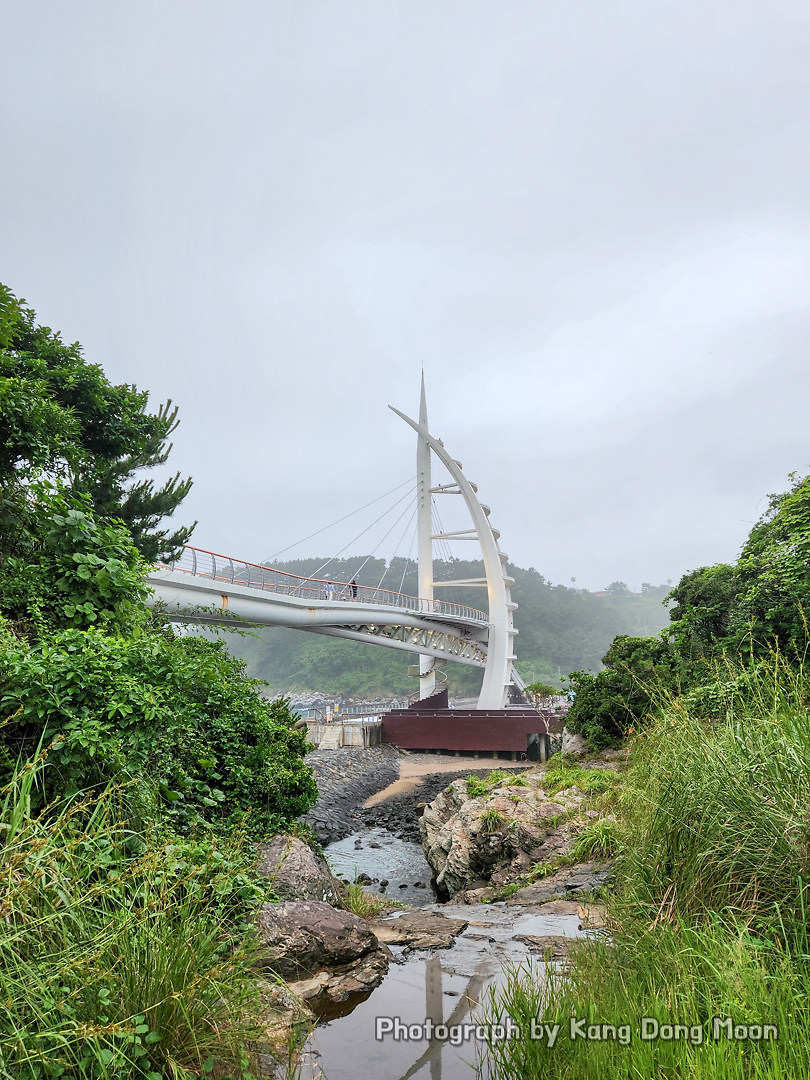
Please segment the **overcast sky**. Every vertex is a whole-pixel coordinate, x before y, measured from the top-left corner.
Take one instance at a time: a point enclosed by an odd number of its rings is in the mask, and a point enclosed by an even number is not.
[[[733,558],[770,492],[785,488],[789,471],[810,469],[810,317],[810,6],[797,0],[615,0],[280,2],[0,1],[0,278],[117,381],[133,382],[182,407],[171,464],[196,480],[180,517],[198,520],[195,544],[258,561],[399,483],[415,472],[413,434],[386,406],[417,414],[420,370],[425,367],[431,427],[477,483],[511,559],[556,581],[599,589],[612,580],[664,582],[695,566]],[[291,556],[331,554],[351,538],[353,520],[289,552]],[[379,549],[390,556],[400,528]]]

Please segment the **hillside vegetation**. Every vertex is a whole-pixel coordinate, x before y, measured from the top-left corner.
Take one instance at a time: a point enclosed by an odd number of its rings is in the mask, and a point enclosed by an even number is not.
[[[610,595],[602,596],[550,583],[534,567],[528,570],[509,564],[509,573],[515,580],[511,595],[519,607],[516,612],[518,669],[527,682],[558,682],[575,669],[599,670],[602,657],[616,635],[654,635],[669,622],[664,600],[668,586],[646,586],[641,596],[626,595],[618,582]],[[250,674],[280,691],[314,690],[353,697],[404,696],[415,691],[415,680],[407,677],[407,667],[414,656],[394,650],[294,630],[269,629],[227,642],[230,649],[247,662]],[[382,559],[370,559],[357,576],[358,583],[418,595],[416,565],[397,557],[387,564]],[[477,693],[482,680],[481,670],[449,662],[445,669],[451,691],[460,695]],[[483,577],[482,561],[434,560],[435,581]],[[474,607],[486,607],[486,590],[477,588],[451,587],[436,590],[437,598]],[[324,572],[337,581],[351,581],[364,557],[332,561]],[[280,569],[305,576],[316,573],[327,558],[273,563]]]

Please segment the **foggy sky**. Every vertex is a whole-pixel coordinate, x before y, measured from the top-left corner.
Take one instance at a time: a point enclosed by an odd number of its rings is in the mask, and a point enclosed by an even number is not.
[[[117,381],[133,382],[182,408],[171,464],[196,480],[179,520],[198,520],[195,544],[257,561],[406,479],[415,472],[413,434],[386,406],[417,414],[420,371],[426,370],[431,427],[478,485],[511,559],[554,580],[599,589],[612,580],[663,582],[696,566],[733,558],[772,491],[786,488],[788,472],[810,470],[808,422],[810,242],[810,6],[783,0],[635,0],[430,1],[50,2],[0,0],[0,278]],[[288,553],[290,557],[330,554],[354,535],[340,528]]]

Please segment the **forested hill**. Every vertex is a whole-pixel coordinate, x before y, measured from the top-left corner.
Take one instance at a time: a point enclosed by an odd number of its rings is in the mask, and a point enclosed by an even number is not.
[[[616,634],[653,635],[669,623],[664,601],[669,586],[644,586],[642,595],[629,595],[615,582],[606,596],[552,584],[533,568],[525,569],[509,564],[509,573],[515,580],[511,597],[519,605],[514,622],[520,633],[516,640],[517,667],[527,681],[556,681],[573,670],[599,670],[602,658]],[[250,673],[279,690],[312,690],[349,696],[404,695],[415,691],[415,680],[407,676],[407,666],[414,656],[395,650],[288,629],[265,629],[250,637],[229,636],[229,649],[248,661]],[[355,576],[358,583],[418,595],[415,563],[397,557],[389,565],[380,559],[356,557],[342,560],[312,559],[273,563],[276,568],[300,575],[328,576],[336,581],[348,581]],[[482,561],[435,561],[435,581],[483,577]],[[475,693],[481,682],[481,671],[451,662],[446,667],[451,691]],[[437,590],[437,598],[486,609],[486,590],[472,587],[450,587]]]

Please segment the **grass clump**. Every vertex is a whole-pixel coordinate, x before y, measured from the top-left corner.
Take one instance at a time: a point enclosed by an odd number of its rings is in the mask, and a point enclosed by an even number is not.
[[[466,790],[469,797],[474,798],[480,797],[487,794],[489,790],[488,786],[484,780],[471,774],[467,779],[466,784]]]
[[[775,657],[746,670],[745,679],[731,666],[713,672],[714,683],[687,698],[665,701],[645,734],[635,741],[632,766],[616,804],[618,823],[603,817],[580,834],[574,856],[616,850],[614,893],[606,898],[610,936],[571,945],[571,965],[563,975],[553,967],[525,966],[511,970],[503,987],[491,991],[485,1009],[489,1023],[511,1016],[524,1032],[519,1039],[490,1044],[484,1064],[493,1080],[540,1080],[544,1078],[689,1077],[693,1080],[775,1080],[810,1075],[810,1041],[806,1027],[806,1003],[810,987],[810,940],[807,925],[810,777],[810,685],[803,667]],[[629,1042],[570,1040],[571,1015],[593,1024],[629,1027]],[[714,1034],[713,1019],[732,1017],[734,1025],[777,1026],[778,1040],[748,1039],[742,1043]],[[676,1040],[641,1040],[641,1017],[688,1027],[689,1035]],[[562,1024],[554,1050],[529,1037],[531,1016],[543,1023]]]
[[[119,815],[120,791],[110,788],[96,796],[67,800],[31,815],[31,795],[46,764],[42,755],[36,761],[18,766],[0,801],[0,1075],[20,1080],[67,1076],[103,1080],[179,1078],[218,1068],[240,1075],[245,1045],[256,1034],[256,988],[247,963],[251,937],[245,934],[246,909],[252,898],[247,853],[243,854],[244,883],[232,890],[240,853],[207,843],[207,858],[173,844],[146,841],[132,833]]]
[[[605,816],[588,823],[577,835],[571,850],[571,857],[573,861],[582,861],[593,858],[606,858],[616,855],[622,844],[620,829],[615,819],[611,816]]]
[[[480,817],[481,832],[485,834],[491,834],[498,831],[504,824],[506,820],[503,814],[499,811],[495,809],[487,809]]]
[[[341,903],[344,909],[362,918],[371,918],[381,913],[392,906],[392,902],[369,891],[360,884],[356,883],[350,883],[341,892]]]

